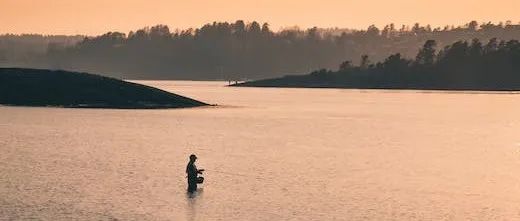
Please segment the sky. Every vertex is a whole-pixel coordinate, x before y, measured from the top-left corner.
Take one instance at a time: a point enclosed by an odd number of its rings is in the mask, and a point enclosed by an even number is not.
[[[124,32],[158,24],[168,25],[172,29],[196,28],[214,21],[225,21],[232,22],[238,20],[268,22],[273,30],[296,25],[303,28],[316,27],[332,27],[364,29],[372,24],[380,27],[390,23],[412,25],[416,22],[423,24],[430,24],[434,27],[449,25],[462,25],[472,20],[497,22],[510,20],[515,24],[520,22],[520,0],[360,0],[187,0],[183,1],[179,0],[0,0],[0,33],[9,33],[68,34],[97,35],[112,31]]]

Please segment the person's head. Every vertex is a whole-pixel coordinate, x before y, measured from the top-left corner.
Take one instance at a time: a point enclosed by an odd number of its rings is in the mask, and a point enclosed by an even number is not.
[[[189,157],[190,161],[195,162],[197,158],[198,157],[194,154],[191,154]]]

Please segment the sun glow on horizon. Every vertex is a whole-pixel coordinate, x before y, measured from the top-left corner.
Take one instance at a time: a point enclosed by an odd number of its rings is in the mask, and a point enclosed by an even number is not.
[[[239,20],[265,22],[269,23],[274,31],[283,27],[298,26],[304,28],[315,27],[333,27],[363,29],[372,24],[381,27],[390,23],[410,25],[416,22],[423,24],[430,24],[435,27],[449,25],[462,25],[472,20],[480,22],[504,22],[509,20],[517,24],[520,20],[520,14],[516,12],[520,7],[520,0],[497,0],[492,2],[485,0],[461,0],[457,1],[439,0],[435,1],[423,0],[366,1],[352,0],[326,0],[322,1],[270,0],[253,1],[227,0],[216,1],[210,0],[190,1],[168,0],[155,0],[151,1],[141,0],[92,0],[88,1],[70,0],[43,0],[39,1],[25,0],[0,0],[0,33],[73,34],[97,35],[111,31],[117,31],[124,32],[158,24],[168,25],[172,30],[176,29],[197,28],[204,24],[219,21],[233,22]]]

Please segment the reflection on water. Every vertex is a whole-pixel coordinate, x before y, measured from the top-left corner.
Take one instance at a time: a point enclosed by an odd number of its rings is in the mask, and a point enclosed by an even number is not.
[[[506,220],[519,219],[520,187],[520,157],[518,149],[520,124],[518,94],[477,94],[400,91],[395,92],[359,90],[318,89],[227,88],[221,82],[179,82],[164,81],[145,83],[221,106],[174,110],[112,110],[0,107],[0,220],[308,220]],[[185,167],[190,153],[199,155],[198,166],[206,169],[203,189],[193,197],[186,195]]]
[[[196,192],[190,193],[186,192],[188,206],[187,215],[187,220],[198,220],[197,217],[197,201],[203,200],[203,188],[199,188]]]

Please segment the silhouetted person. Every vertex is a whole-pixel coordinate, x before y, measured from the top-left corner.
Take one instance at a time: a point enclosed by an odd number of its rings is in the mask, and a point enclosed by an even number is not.
[[[189,158],[189,161],[186,168],[187,177],[188,185],[188,189],[187,189],[189,193],[192,193],[197,190],[197,183],[202,183],[203,181],[203,177],[198,177],[198,174],[203,174],[201,173],[205,170],[203,169],[197,169],[195,162],[197,158],[195,154],[191,154]]]

